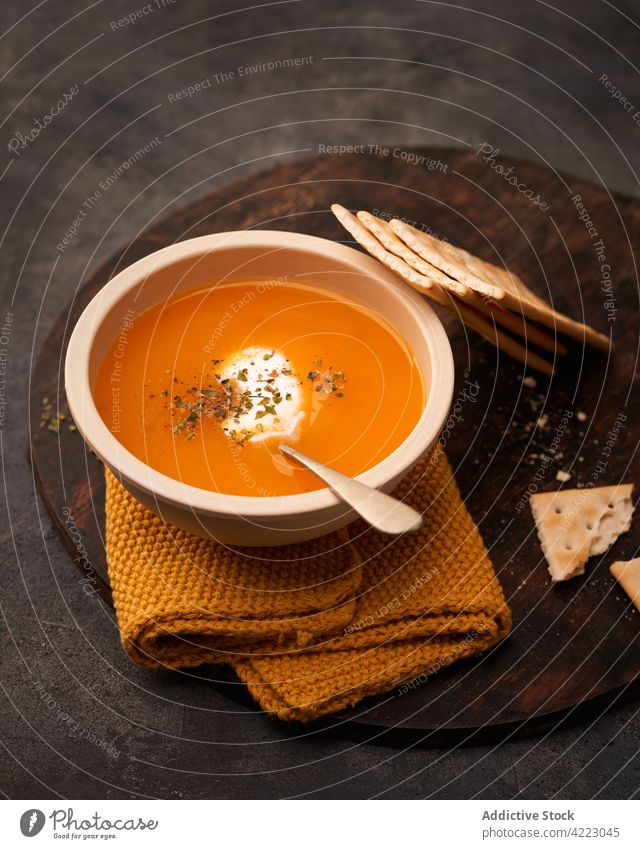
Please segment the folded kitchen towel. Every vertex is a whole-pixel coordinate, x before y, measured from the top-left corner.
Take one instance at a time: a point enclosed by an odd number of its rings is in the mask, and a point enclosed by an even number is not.
[[[229,663],[264,710],[286,720],[310,721],[470,656],[484,652],[508,634],[511,622],[510,612],[478,530],[464,506],[445,455],[435,449],[407,476],[394,494],[423,513],[424,524],[418,533],[390,539],[358,521],[347,529],[304,543],[272,548],[235,548],[197,538],[166,524],[137,502],[107,470],[106,543],[110,577],[122,644],[133,661],[144,666],[180,668],[205,663]]]

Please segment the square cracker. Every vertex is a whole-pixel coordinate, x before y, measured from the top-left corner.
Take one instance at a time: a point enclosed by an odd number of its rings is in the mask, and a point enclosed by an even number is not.
[[[584,489],[565,489],[555,492],[534,494],[530,500],[531,508],[543,551],[548,563],[549,572],[553,581],[563,581],[584,573],[586,563],[590,556],[604,553],[615,541],[619,535],[629,530],[634,507],[632,500],[633,484],[598,487]]]

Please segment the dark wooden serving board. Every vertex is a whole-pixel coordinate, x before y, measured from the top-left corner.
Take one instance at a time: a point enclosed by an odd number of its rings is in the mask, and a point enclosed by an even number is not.
[[[118,270],[168,243],[211,232],[250,228],[284,229],[350,241],[328,209],[332,202],[404,217],[491,260],[500,257],[530,285],[576,318],[586,317],[596,328],[612,334],[616,352],[610,358],[575,346],[550,381],[534,374],[537,387],[522,386],[523,368],[446,318],[456,358],[458,394],[467,380],[478,384],[477,401],[461,400],[455,425],[447,431],[446,446],[465,500],[480,528],[513,611],[514,625],[510,638],[483,658],[446,669],[406,692],[371,699],[323,723],[332,733],[400,745],[446,745],[462,742],[482,742],[549,729],[561,722],[595,716],[610,704],[640,689],[640,617],[608,573],[610,561],[636,556],[640,542],[640,518],[606,555],[589,563],[587,575],[559,586],[550,585],[526,499],[529,492],[557,489],[556,471],[569,470],[572,484],[631,482],[639,477],[636,367],[639,326],[637,261],[640,203],[541,167],[503,160],[501,169],[470,152],[437,149],[412,151],[425,158],[412,165],[392,149],[387,156],[348,155],[311,158],[236,182],[174,214],[138,238],[91,275],[45,341],[33,373],[30,453],[43,497],[76,563],[85,571],[87,592],[96,588],[110,600],[103,545],[103,477],[98,463],[77,435],[63,426],[58,436],[39,425],[43,396],[65,405],[61,364],[69,330],[88,301]],[[247,696],[227,672],[210,669],[211,683],[239,699]],[[580,219],[575,195],[580,195],[593,227]],[[604,291],[603,275],[611,273],[612,297]],[[574,412],[566,427],[562,424],[563,410]],[[606,260],[595,251],[600,239]]]

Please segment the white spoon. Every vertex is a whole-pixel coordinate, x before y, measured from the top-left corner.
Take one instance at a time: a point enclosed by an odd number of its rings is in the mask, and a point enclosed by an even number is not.
[[[281,452],[299,462],[319,477],[345,502],[373,527],[382,532],[395,535],[418,530],[422,523],[422,517],[415,509],[388,495],[330,468],[282,443],[279,447]]]

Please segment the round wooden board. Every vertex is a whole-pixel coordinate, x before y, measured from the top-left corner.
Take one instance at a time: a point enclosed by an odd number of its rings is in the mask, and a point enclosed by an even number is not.
[[[639,330],[637,271],[633,245],[639,245],[640,203],[546,169],[515,161],[486,162],[472,153],[444,149],[414,150],[416,165],[392,151],[386,156],[347,155],[310,158],[231,184],[167,218],[106,262],[88,279],[45,341],[32,376],[30,454],[44,499],[76,564],[86,572],[88,589],[96,588],[110,601],[103,545],[103,481],[101,467],[76,434],[63,427],[59,437],[39,425],[43,396],[65,405],[61,364],[69,330],[88,301],[120,269],[168,243],[212,232],[251,228],[292,230],[349,242],[349,238],[328,210],[332,201],[409,220],[490,260],[502,260],[560,309],[612,335],[616,352],[611,358],[574,345],[550,381],[534,374],[537,387],[522,386],[523,368],[450,320],[444,319],[453,344],[457,370],[457,419],[446,432],[446,446],[465,500],[484,537],[515,617],[510,639],[484,657],[443,670],[408,689],[365,701],[321,724],[335,734],[395,745],[439,746],[483,742],[542,731],[587,716],[594,717],[611,703],[640,690],[640,617],[609,575],[608,563],[636,555],[640,541],[640,520],[606,555],[589,563],[586,575],[562,585],[551,586],[526,500],[529,492],[557,489],[556,471],[571,470],[571,484],[631,482],[638,479],[638,433],[636,368]],[[225,670],[209,669],[212,685],[251,703],[243,688]],[[465,379],[479,386],[474,402],[463,394]],[[582,219],[583,203],[593,227]],[[563,424],[565,409],[575,414]],[[607,292],[609,272],[613,289]]]

